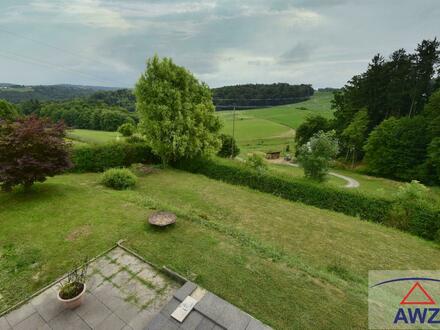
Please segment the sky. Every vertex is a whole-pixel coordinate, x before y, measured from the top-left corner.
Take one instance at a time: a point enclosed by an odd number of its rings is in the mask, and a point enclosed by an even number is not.
[[[412,51],[420,41],[440,36],[440,0],[240,0],[206,0],[200,1],[174,0],[0,0],[0,81],[27,85],[63,83],[120,87],[133,87],[145,67],[146,59],[156,54],[173,58],[174,62],[187,68],[211,87],[248,83],[270,83],[279,82],[312,84],[314,88],[343,86],[352,76],[365,70],[370,59],[378,52],[388,57],[392,51],[401,48]]]

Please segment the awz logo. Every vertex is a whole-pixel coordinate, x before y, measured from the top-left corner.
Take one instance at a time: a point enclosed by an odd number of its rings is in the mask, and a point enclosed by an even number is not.
[[[413,324],[417,323],[424,324],[425,322],[428,324],[440,324],[440,319],[436,319],[440,311],[440,308],[422,308],[416,307],[414,308],[399,308],[393,323],[396,324],[399,322],[402,322],[406,324]],[[400,305],[435,305],[436,303],[433,299],[419,282],[416,282],[405,296],[400,303]],[[415,290],[419,290],[426,299],[420,301],[419,299],[411,300],[410,296],[412,296]]]
[[[399,328],[399,326],[412,325],[419,326],[418,328],[423,326],[430,327],[434,325],[440,325],[440,305],[437,305],[436,300],[440,300],[440,295],[435,296],[429,292],[426,288],[430,282],[432,288],[437,288],[440,284],[440,279],[428,277],[401,277],[384,280],[369,287],[371,289],[386,285],[393,286],[392,291],[388,292],[389,296],[392,294],[397,296],[399,289],[402,294],[400,303],[396,306],[393,302],[395,312],[392,323],[394,327]],[[394,308],[388,304],[387,308]],[[400,286],[395,285],[399,282]],[[403,292],[401,290],[406,287]],[[408,291],[409,284],[410,286]]]

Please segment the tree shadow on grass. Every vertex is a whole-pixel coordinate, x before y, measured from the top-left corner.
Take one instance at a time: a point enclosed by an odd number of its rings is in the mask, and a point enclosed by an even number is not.
[[[27,189],[21,186],[18,186],[13,189],[12,192],[0,192],[0,205],[3,207],[7,207],[12,203],[19,204],[33,202],[38,202],[54,200],[72,193],[75,187],[69,186],[63,184],[57,183],[38,183]]]

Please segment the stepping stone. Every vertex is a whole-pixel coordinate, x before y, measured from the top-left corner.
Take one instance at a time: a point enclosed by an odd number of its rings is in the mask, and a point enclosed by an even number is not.
[[[162,212],[154,212],[149,218],[149,223],[152,225],[162,227],[167,226],[176,222],[176,215],[173,213],[160,211]]]

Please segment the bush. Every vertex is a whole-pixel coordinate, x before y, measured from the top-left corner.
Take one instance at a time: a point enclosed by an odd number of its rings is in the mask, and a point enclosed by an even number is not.
[[[337,140],[335,136],[335,131],[325,132],[321,131],[312,136],[311,140],[300,147],[298,151],[298,161],[304,169],[305,176],[318,181],[323,181],[325,178],[329,170],[329,163],[337,154],[339,149]]]
[[[130,188],[134,187],[137,181],[137,177],[129,170],[125,168],[114,168],[106,170],[102,175],[101,180],[102,184],[110,188],[121,190]]]
[[[15,120],[18,116],[19,115],[15,105],[12,104],[6,101],[7,100],[0,99],[0,121],[4,120],[6,121],[10,121]]]
[[[262,173],[266,171],[268,167],[267,166],[264,159],[259,155],[255,154],[253,154],[247,158],[245,162],[245,165],[250,169],[255,171],[259,173]]]
[[[428,154],[429,160],[436,172],[436,181],[440,183],[440,137],[437,137],[432,140],[428,148]]]
[[[331,126],[329,120],[322,116],[318,115],[314,115],[306,118],[304,122],[297,128],[295,136],[295,141],[297,145],[297,149],[302,145],[308,142],[312,136],[320,131],[328,131]]]
[[[392,118],[385,120],[371,132],[364,147],[365,153],[365,160],[368,167],[368,171],[373,174],[405,180],[419,179],[424,181],[424,177],[420,170],[421,166],[425,161],[427,157],[427,150],[429,142],[427,131],[427,122],[422,116],[417,116],[412,118],[406,117],[398,119]]]
[[[408,231],[423,237],[430,237],[434,238],[435,228],[440,229],[440,225],[432,215],[430,211],[434,211],[435,202],[430,195],[430,191],[427,187],[415,180],[410,183],[406,183],[404,186],[400,187],[395,197],[395,201],[390,211],[389,217],[387,219],[387,224],[405,231]]]
[[[245,167],[229,161],[217,159],[205,160],[183,162],[174,165],[184,170],[205,175],[211,178],[224,181],[233,184],[243,185],[264,192],[269,193],[293,201],[301,202],[310,205],[343,213],[352,216],[357,216],[363,219],[385,224],[390,216],[394,201],[390,199],[375,197],[327,186],[313,182],[280,175],[258,173]],[[440,239],[440,208],[427,208],[419,205],[414,207],[409,217],[409,225],[406,230],[427,239]]]
[[[126,138],[125,141],[129,143],[145,143],[147,142],[145,138],[143,136],[139,135],[133,135]]]
[[[128,143],[121,142],[117,143],[113,143],[100,145],[94,145],[80,146],[73,149],[71,157],[74,166],[73,171],[80,172],[100,172],[106,169],[114,167],[127,167],[134,163],[155,163],[159,162],[159,158],[153,155],[150,147],[143,143]]]
[[[69,157],[69,145],[64,141],[65,133],[65,128],[62,123],[54,124],[48,119],[39,119],[33,116],[20,119],[14,122],[0,122],[0,185],[3,191],[10,191],[14,186],[22,184],[26,188],[31,187],[34,182],[44,182],[48,176],[53,176],[62,172],[71,167],[71,163]]]
[[[133,135],[135,133],[136,129],[136,127],[131,123],[125,123],[120,126],[119,127],[117,131],[125,137],[129,137]]]
[[[233,158],[237,156],[239,154],[240,150],[236,143],[236,141],[232,136],[225,134],[221,134],[220,137],[221,143],[221,147],[217,154],[217,155],[221,157],[228,158],[228,157]]]

